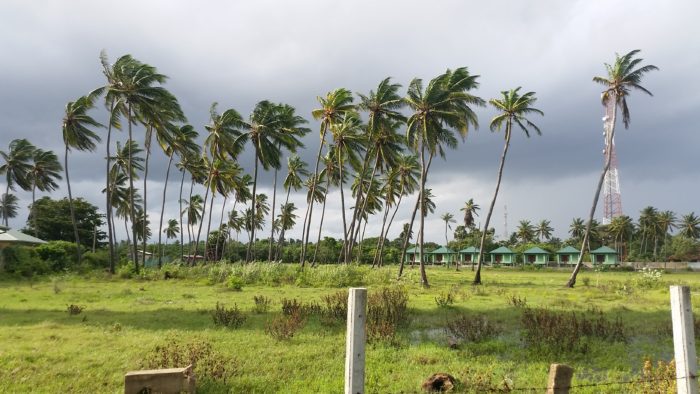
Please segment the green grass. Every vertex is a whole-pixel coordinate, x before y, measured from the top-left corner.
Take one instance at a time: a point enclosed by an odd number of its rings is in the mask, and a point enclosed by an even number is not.
[[[302,287],[295,285],[243,285],[242,291],[229,291],[221,278],[191,274],[187,279],[155,280],[65,276],[32,281],[4,279],[0,283],[0,392],[123,392],[123,373],[140,368],[143,358],[156,347],[174,338],[183,342],[197,338],[208,341],[217,352],[235,359],[235,374],[224,383],[202,382],[199,392],[342,392],[345,337],[345,325],[325,326],[315,316],[289,341],[277,342],[265,333],[265,323],[280,313],[280,300],[295,298],[305,302],[320,301],[322,295],[339,291],[332,287]],[[638,273],[608,272],[582,272],[577,289],[562,288],[569,272],[492,269],[484,271],[485,285],[475,288],[469,284],[474,274],[466,268],[459,272],[440,267],[427,270],[432,287],[424,290],[417,284],[417,269],[410,270],[402,284],[409,291],[410,325],[400,328],[397,343],[369,343],[366,356],[366,388],[368,393],[419,392],[422,381],[435,372],[447,372],[468,383],[480,378],[498,384],[506,378],[516,388],[545,386],[549,363],[567,363],[575,368],[574,384],[637,378],[645,357],[668,360],[673,357],[668,289],[669,284],[688,284],[695,290],[700,284],[700,277],[690,273],[666,274],[659,285],[647,289],[635,284]],[[520,341],[521,310],[506,302],[511,294],[527,300],[528,307],[543,307],[563,311],[583,311],[595,306],[611,318],[621,316],[630,340],[626,343],[611,343],[592,340],[587,354],[560,353],[556,348],[537,352]],[[445,323],[461,313],[483,313],[503,329],[496,338],[477,343],[464,343],[457,349],[449,349],[444,331]],[[214,327],[210,312],[217,302],[251,311],[254,295],[263,295],[273,300],[269,313],[251,314],[240,329]],[[395,268],[387,268],[388,272],[370,273],[370,291],[394,276]],[[452,290],[455,301],[450,307],[438,307],[435,298]],[[615,386],[576,390],[577,393],[618,392],[627,390]],[[71,316],[65,311],[70,303],[86,307],[82,314]],[[700,307],[700,298],[693,296],[693,303]],[[319,283],[332,284],[330,277]],[[589,278],[586,287],[581,279]]]

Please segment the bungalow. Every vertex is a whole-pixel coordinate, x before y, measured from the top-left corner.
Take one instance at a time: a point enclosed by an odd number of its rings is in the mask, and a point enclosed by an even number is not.
[[[419,263],[419,248],[418,246],[407,249],[405,255],[405,263],[415,264]],[[424,249],[424,254],[423,259],[424,263],[429,261],[428,256],[428,252]]]
[[[515,262],[517,254],[508,248],[503,246],[489,252],[490,256],[490,260],[491,264],[513,265]]]
[[[40,239],[23,233],[17,230],[11,229],[9,227],[1,226],[0,227],[0,270],[4,268],[4,255],[1,250],[7,247],[17,245],[37,245],[44,244],[47,242]]]
[[[444,246],[442,246],[428,253],[429,257],[429,261],[433,264],[446,264],[449,266],[456,261],[457,253],[451,249]]]
[[[540,265],[546,265],[549,261],[549,252],[546,251],[538,247],[533,247],[523,252],[524,258],[524,262],[531,264]]]
[[[570,246],[566,246],[556,252],[557,262],[560,266],[562,263],[566,265],[572,265],[576,264],[578,260],[580,255],[580,251],[575,248]]]
[[[466,248],[459,251],[458,254],[458,261],[463,264],[475,264],[478,262],[479,250],[478,248],[471,246]]]
[[[606,246],[602,246],[597,249],[590,252],[591,257],[591,261],[594,265],[596,264],[611,265],[616,265],[619,263],[618,256],[618,252]]]

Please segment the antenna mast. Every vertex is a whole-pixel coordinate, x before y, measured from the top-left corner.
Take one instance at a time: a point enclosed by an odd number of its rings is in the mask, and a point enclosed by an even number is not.
[[[604,130],[605,149],[603,150],[604,160],[607,158],[607,150],[611,148],[611,159],[610,166],[604,177],[603,202],[604,210],[602,224],[610,224],[613,218],[622,215],[621,193],[620,189],[619,172],[617,166],[617,162],[614,139],[607,138],[612,132],[614,126],[613,121],[615,113],[613,115],[614,107],[613,100],[608,100],[606,107],[606,113],[603,118]],[[607,145],[610,141],[610,146]]]

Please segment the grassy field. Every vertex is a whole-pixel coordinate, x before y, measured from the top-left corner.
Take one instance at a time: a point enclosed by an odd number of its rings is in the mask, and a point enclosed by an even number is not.
[[[0,283],[0,392],[123,392],[123,373],[143,367],[146,359],[154,359],[157,346],[197,342],[208,345],[226,367],[226,379],[202,379],[199,392],[342,392],[345,336],[344,324],[328,324],[311,315],[303,328],[288,341],[277,341],[265,332],[266,324],[280,314],[281,298],[321,302],[321,296],[339,291],[332,286],[308,287],[304,284],[244,285],[240,291],[231,290],[226,281],[201,272],[177,279],[159,280],[64,276],[31,281],[4,279]],[[474,288],[469,284],[473,275],[467,268],[459,272],[441,267],[427,270],[433,287],[424,290],[417,283],[417,269],[409,270],[405,281],[393,283],[394,267],[372,274],[370,293],[384,285],[401,286],[408,291],[410,322],[400,327],[394,341],[374,340],[367,348],[366,388],[368,393],[419,393],[422,381],[435,372],[449,372],[463,383],[461,391],[479,391],[473,387],[544,387],[550,362],[567,363],[575,368],[574,384],[638,378],[645,358],[669,361],[673,356],[668,289],[668,284],[686,284],[698,290],[700,277],[691,273],[665,274],[658,280],[644,280],[635,272],[582,272],[577,289],[562,288],[569,272],[487,269],[484,273],[485,285]],[[624,326],[625,340],[591,338],[573,352],[524,340],[523,311],[534,308],[546,308],[552,312],[597,310],[594,315],[612,322],[619,317]],[[445,326],[462,315],[473,316],[483,314],[496,333],[477,342],[463,341],[456,350],[449,347]],[[247,320],[237,329],[214,326],[211,313],[217,302],[248,312]],[[576,389],[575,393],[634,392],[628,385]],[[272,300],[269,312],[250,314],[256,295],[263,295]],[[72,304],[85,307],[81,314],[69,315],[67,306]],[[454,303],[439,306],[435,298],[446,299],[449,294]],[[693,304],[700,307],[698,296],[693,295]]]

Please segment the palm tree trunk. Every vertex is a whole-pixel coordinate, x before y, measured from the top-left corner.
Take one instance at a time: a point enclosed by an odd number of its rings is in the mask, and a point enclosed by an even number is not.
[[[281,252],[281,246],[284,241],[284,235],[285,231],[284,226],[281,226],[280,235],[276,248],[275,255],[275,260],[278,260],[279,256]],[[288,203],[289,198],[291,190],[291,186],[288,190],[287,188],[287,193],[284,206],[285,204],[285,207]]]
[[[162,233],[162,229],[164,213],[164,208],[166,197],[167,186],[169,178],[169,174],[174,153],[173,151],[170,156],[168,163],[168,166],[166,172],[166,176],[163,191],[163,196],[161,208],[161,212],[159,225],[158,248],[159,253],[158,262],[158,268],[160,269],[162,266],[162,259],[163,251],[161,247]],[[167,237],[166,242],[167,244]]]
[[[193,265],[196,259],[197,255],[203,222],[204,215],[206,214],[206,204],[208,199],[209,191],[209,184],[212,175],[212,171],[210,170],[206,183],[206,188],[202,211],[201,219],[200,221],[196,239],[194,249],[194,254],[192,258]],[[205,254],[204,258],[206,262],[206,247],[204,253]],[[191,202],[191,195],[190,197],[190,204]]]
[[[96,249],[96,241],[97,227],[95,222],[93,225],[93,238],[92,249],[92,253],[95,253]]]
[[[276,202],[276,189],[278,173],[278,169],[276,167],[274,170],[273,193],[272,203],[271,220],[271,233],[269,241],[268,250],[268,261],[271,261],[273,256],[272,255],[274,239],[274,225]],[[281,145],[278,143],[278,151]]]
[[[192,196],[193,192],[193,189],[195,181],[194,175],[192,175],[188,200],[188,205],[191,205]],[[192,243],[193,234],[192,235],[188,237],[188,252],[191,256],[193,252],[193,247]],[[189,212],[188,213],[188,234],[193,233],[194,230],[193,226],[192,228],[193,223],[190,223]]]
[[[182,194],[184,183],[185,171],[183,167],[179,194],[179,200],[178,198],[179,206],[179,216],[180,222],[179,220],[180,232],[180,260],[184,255],[184,229],[183,225]]]
[[[360,232],[360,224],[363,219],[367,204],[369,193],[372,187],[372,183],[378,167],[379,160],[379,156],[377,156],[369,181],[370,182],[368,188],[367,192],[362,202],[362,205],[357,217],[357,227],[354,236],[351,237],[349,247],[346,253],[346,257],[351,257],[357,238]]]
[[[304,228],[302,234],[302,246],[300,260],[301,267],[305,267],[306,247],[308,243],[309,233],[313,210],[315,189],[318,178],[318,171],[327,129],[327,125],[323,124],[316,164],[311,186],[310,195],[311,197],[307,209],[307,215],[305,215]]]
[[[250,262],[254,257],[253,244],[255,239],[256,221],[256,192],[258,169],[258,164],[259,158],[258,151],[256,148],[255,153],[254,177],[252,194],[251,215],[251,235],[250,237],[246,255],[246,262]]]
[[[133,242],[132,246],[131,255],[135,265],[135,270],[137,274],[139,271],[139,267],[137,259],[137,253],[136,249],[137,243],[135,223],[136,223],[135,217],[134,194],[134,188],[132,164],[132,149],[131,149],[133,140],[132,135],[132,120],[131,103],[128,103],[128,112],[127,116],[128,126],[128,173],[130,189],[129,190],[129,210],[130,222],[132,223],[131,228]]]
[[[405,255],[410,237],[409,236],[412,231],[415,219],[419,206],[421,199],[421,195],[419,191],[419,195],[416,202],[412,215],[408,230],[405,235],[404,242],[403,241],[402,251],[398,276],[399,279],[402,275],[404,266]],[[429,157],[428,165],[426,171],[430,168],[434,154],[432,152]]]
[[[402,187],[402,191],[396,206],[393,213],[392,214],[386,229],[383,236],[381,246],[380,244],[379,259],[379,266],[383,266],[383,249],[385,244],[386,238],[387,237],[392,224],[396,214],[399,208],[404,193],[403,189],[403,185]]]
[[[4,222],[6,227],[9,227],[8,215],[8,211],[7,198],[9,194],[10,187],[10,183],[8,180],[6,187],[5,198],[5,202],[3,205],[3,214]]]
[[[69,149],[67,144],[65,148],[64,164],[67,186],[69,201],[69,205],[74,232],[75,239],[76,243],[76,248],[77,262],[79,266],[81,263],[81,248],[78,229],[76,220],[75,215],[72,196],[72,192],[70,184],[69,172],[68,161],[68,155]]]
[[[504,148],[501,158],[498,174],[496,187],[493,198],[490,205],[480,243],[476,273],[473,282],[474,286],[481,284],[481,269],[483,261],[485,241],[488,233],[488,228],[500,187],[505,162],[509,146],[512,127],[512,119],[508,118],[506,125],[506,132]]]
[[[364,175],[367,169],[367,167],[371,159],[371,155],[368,154],[366,158],[363,162],[362,168],[359,174],[358,190],[357,191],[352,220],[351,221],[346,238],[353,234],[358,216],[358,207],[361,201],[362,191],[364,183]],[[344,244],[342,250],[346,265],[349,261],[350,256],[347,250],[350,245]]]
[[[343,225],[343,234],[344,238],[343,245],[347,245],[348,240],[347,237],[347,233],[348,227],[347,229],[346,219],[344,197],[344,187],[343,170],[343,166],[342,153],[338,152],[339,179],[340,186],[341,202],[341,209]],[[324,200],[324,212],[325,210],[325,198]],[[341,248],[341,255],[343,251]],[[347,258],[345,262],[347,265]]]
[[[218,260],[222,260],[219,256],[219,243],[223,232],[222,230],[223,220],[225,213],[225,208],[228,196],[229,195],[224,195],[224,201],[222,205],[221,215],[215,248],[215,258]],[[222,248],[222,255],[223,253],[223,246]]]
[[[110,105],[110,118],[108,126],[106,144],[106,186],[105,190],[106,196],[106,216],[108,231],[109,255],[109,267],[111,275],[115,273],[115,260],[116,262],[115,252],[116,234],[114,231],[113,216],[111,196],[110,175],[109,177],[110,167],[110,146],[111,142],[112,120],[114,109],[114,101]]]
[[[208,219],[208,223],[205,241],[204,254],[204,262],[210,261],[208,259],[208,250],[210,246],[209,243],[210,231],[211,221],[213,209],[213,205],[215,197],[215,190],[213,190],[211,199]]]
[[[382,243],[383,238],[386,224],[388,217],[389,210],[390,206],[386,206],[384,212],[383,218],[382,225],[376,247],[375,248],[375,253],[373,258],[372,267],[375,267],[378,263],[378,258],[380,247]]]
[[[38,232],[36,215],[35,206],[35,197],[36,181],[34,181],[32,185],[32,197],[31,214],[33,223],[34,231],[34,236],[38,238]]]
[[[313,268],[316,264],[316,260],[317,254],[319,247],[325,213],[326,204],[328,191],[330,186],[330,180],[331,176],[329,174],[327,177],[326,189],[324,195],[322,207],[322,214],[319,226],[319,229],[317,239],[316,247],[315,247],[311,265]]]
[[[145,268],[146,255],[147,233],[147,185],[148,167],[151,149],[152,127],[149,126],[146,132],[145,143],[144,143],[146,152],[145,165],[144,169],[143,190],[143,216],[144,214],[142,229],[143,236],[142,245],[142,256]],[[160,262],[159,267],[160,269]]]
[[[424,197],[427,174],[425,159],[425,149],[423,145],[421,148],[421,175],[420,184],[421,182],[420,191],[420,223],[419,246],[419,263],[421,279],[421,285],[427,289],[429,286],[425,269],[423,247],[424,249],[424,233],[425,211],[425,201]]]
[[[566,284],[566,287],[573,288],[576,283],[576,278],[581,268],[585,251],[584,247],[588,244],[593,218],[594,217],[597,204],[606,174],[609,170],[611,162],[612,149],[608,149],[606,157],[605,164],[600,176],[594,197],[585,231],[580,254],[576,265],[571,275]],[[608,136],[607,146],[610,147],[614,138],[615,127],[617,106],[617,99],[613,94],[609,99],[613,100],[613,106],[611,124],[612,124],[610,136]]]
[[[124,222],[127,238],[127,246],[129,247],[131,243],[131,239],[129,234],[128,217],[126,217],[124,218]]]

